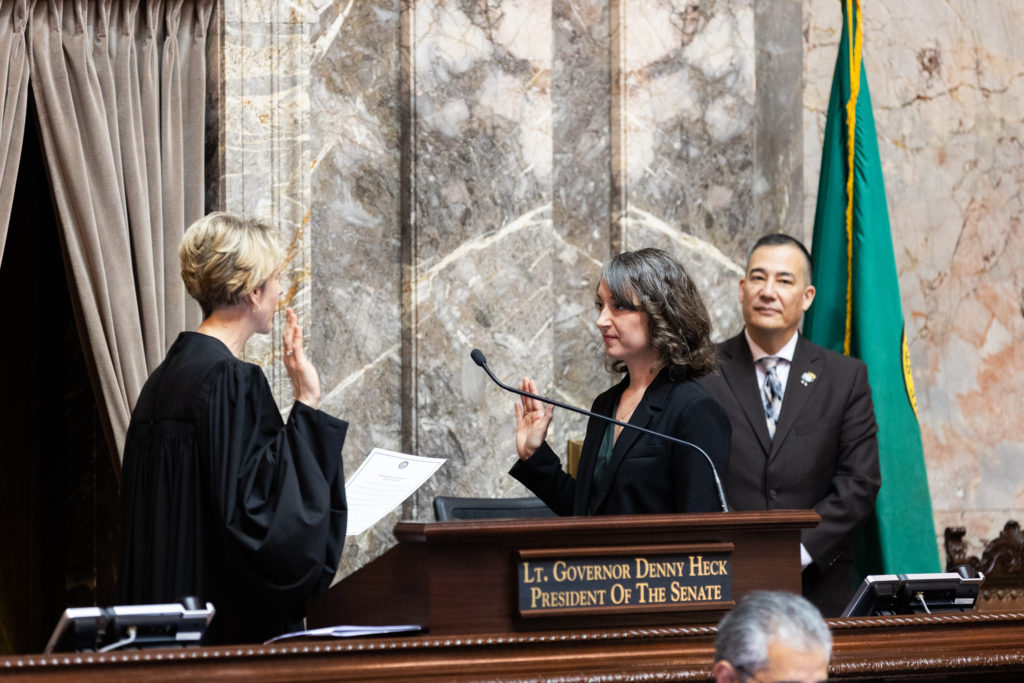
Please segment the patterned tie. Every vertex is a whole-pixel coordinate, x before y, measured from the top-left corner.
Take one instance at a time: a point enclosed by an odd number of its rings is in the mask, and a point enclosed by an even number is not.
[[[780,359],[775,357],[763,357],[758,361],[766,376],[762,391],[762,398],[769,435],[773,440],[782,402],[782,387],[776,369]]]

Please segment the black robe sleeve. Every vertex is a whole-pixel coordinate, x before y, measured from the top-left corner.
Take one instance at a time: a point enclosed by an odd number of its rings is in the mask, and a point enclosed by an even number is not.
[[[207,492],[224,544],[225,572],[245,586],[248,597],[241,598],[279,611],[289,619],[301,617],[305,601],[328,587],[337,569],[345,536],[347,513],[341,452],[348,424],[296,401],[287,423],[283,423],[263,372],[255,365],[231,361],[205,384],[195,402],[198,450],[207,455]]]

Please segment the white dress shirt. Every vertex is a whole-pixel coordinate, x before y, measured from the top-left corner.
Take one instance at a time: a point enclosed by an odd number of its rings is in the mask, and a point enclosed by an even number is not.
[[[773,356],[784,362],[777,363],[776,372],[782,389],[783,399],[785,392],[798,335],[795,331],[791,337],[776,354],[770,354],[757,345],[745,328],[744,333],[754,361],[759,396],[765,383],[766,374],[758,362],[762,357]],[[810,565],[813,559],[801,542],[800,548],[802,569]]]

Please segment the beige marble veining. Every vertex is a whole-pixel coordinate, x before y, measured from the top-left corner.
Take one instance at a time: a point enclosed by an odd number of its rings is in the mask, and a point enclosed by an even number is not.
[[[734,260],[746,249],[733,241],[746,231],[754,214],[753,177],[749,170],[754,161],[755,73],[756,59],[753,2],[740,0],[705,6],[661,0],[617,3],[613,60],[618,87],[612,90],[613,126],[613,165],[620,204],[612,208],[625,218],[633,208],[655,216],[677,232],[689,234],[702,241],[722,245]],[[628,238],[633,246],[642,246],[640,239]]]
[[[1013,29],[1024,21],[1024,7],[1012,0],[978,3],[951,0],[946,2],[868,3],[864,5],[864,52],[877,126],[932,499],[938,542],[946,526],[967,526],[969,540],[994,538],[1008,519],[1020,517],[1024,507],[1024,427],[1020,407],[1024,401],[1024,353],[1019,342],[1024,338],[1024,278],[1021,274],[1024,167],[1024,114],[1024,48]],[[805,1],[805,22],[808,27],[805,149],[808,169],[816,168],[840,21],[834,2]],[[806,221],[812,221],[816,174],[806,174]]]
[[[234,16],[234,4],[224,8],[224,27],[219,58],[223,75],[219,101],[221,125],[218,165],[221,209],[237,214],[256,217],[279,229],[288,251],[281,279],[286,295],[281,307],[291,306],[308,330],[310,311],[309,287],[311,270],[309,228],[310,197],[308,151],[309,87],[309,28],[291,16],[278,13]],[[291,404],[292,389],[280,359],[284,315],[278,315],[271,335],[255,337],[247,344],[244,357],[263,366],[279,404],[287,407]]]
[[[244,22],[254,25],[277,26],[288,24],[300,24],[309,20],[311,16],[320,10],[324,4],[324,0],[224,0],[222,7],[224,18],[227,23]]]
[[[322,409],[350,423],[342,455],[345,473],[351,476],[373,446],[401,451],[403,418],[401,320],[402,288],[400,194],[399,6],[397,2],[346,2],[320,3],[310,27],[310,153],[311,329],[313,345],[311,357],[319,371],[323,390]],[[345,575],[368,562],[394,542],[390,529],[401,514],[401,508],[375,527],[347,541],[338,575]]]

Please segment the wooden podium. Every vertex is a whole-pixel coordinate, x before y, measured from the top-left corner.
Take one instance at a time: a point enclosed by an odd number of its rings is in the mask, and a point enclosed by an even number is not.
[[[816,524],[820,518],[812,510],[661,515],[585,517],[447,522],[441,523],[401,522],[394,529],[398,544],[309,603],[307,614],[308,628],[345,624],[417,624],[431,635],[523,632],[527,631],[714,623],[745,594],[756,589],[780,589],[800,593],[799,531]]]

